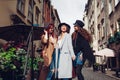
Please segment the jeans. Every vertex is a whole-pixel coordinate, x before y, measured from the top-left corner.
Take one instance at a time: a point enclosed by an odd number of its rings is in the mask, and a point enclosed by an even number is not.
[[[76,65],[76,72],[78,79],[79,80],[84,80],[84,76],[82,75],[82,71],[83,65],[78,65],[80,64]]]

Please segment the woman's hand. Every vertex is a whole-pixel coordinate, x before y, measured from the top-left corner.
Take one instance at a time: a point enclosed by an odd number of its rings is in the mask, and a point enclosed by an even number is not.
[[[82,60],[83,60],[83,56],[84,55],[80,54],[79,59]]]
[[[48,31],[44,30],[44,33],[47,34],[47,32]]]
[[[75,60],[76,58],[75,54],[72,58],[72,60]]]
[[[44,38],[47,39],[48,39],[48,32],[45,30],[44,29],[45,34]]]

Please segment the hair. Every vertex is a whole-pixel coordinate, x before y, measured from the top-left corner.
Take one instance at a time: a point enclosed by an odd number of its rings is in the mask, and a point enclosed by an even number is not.
[[[48,25],[45,29],[47,31],[48,35],[48,37],[47,44],[46,44],[48,48],[49,42],[49,29],[52,28],[54,29],[54,24],[51,23],[49,24]],[[54,30],[51,35],[52,35],[53,38],[57,38],[57,35],[55,35]]]
[[[49,30],[51,27],[54,28],[54,24],[50,23],[51,24],[47,24],[49,25],[45,28],[49,35]],[[52,34],[53,38],[54,36],[54,31]]]
[[[90,43],[94,42],[93,41],[91,34],[85,29],[80,27],[78,27],[78,32]],[[75,38],[76,32],[74,32],[72,36],[73,38],[74,40]]]

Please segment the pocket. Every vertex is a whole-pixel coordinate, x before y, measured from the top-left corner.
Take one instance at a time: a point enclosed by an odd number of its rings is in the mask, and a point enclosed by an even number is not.
[[[68,54],[68,52],[64,52],[64,54]]]

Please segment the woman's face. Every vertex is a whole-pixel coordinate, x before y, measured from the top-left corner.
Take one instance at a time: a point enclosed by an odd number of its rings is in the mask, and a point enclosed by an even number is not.
[[[63,25],[61,27],[61,31],[64,32],[68,31],[67,30],[67,26]]]
[[[77,32],[78,30],[78,26],[74,26],[74,31]]]
[[[52,25],[49,29],[49,33],[53,33],[54,29]]]

